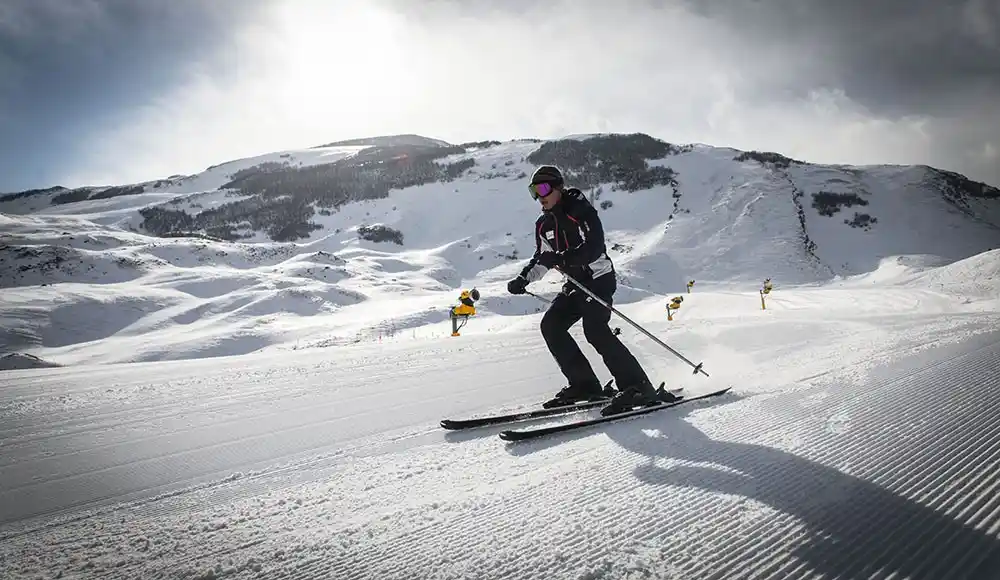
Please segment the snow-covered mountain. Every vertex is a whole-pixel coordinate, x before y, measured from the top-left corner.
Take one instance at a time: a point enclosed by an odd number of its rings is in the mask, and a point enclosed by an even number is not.
[[[600,208],[621,284],[618,303],[659,299],[681,292],[692,278],[700,289],[733,289],[753,292],[765,277],[782,286],[831,283],[874,272],[886,261],[905,255],[916,270],[949,264],[1000,247],[1000,190],[925,166],[834,166],[805,163],[778,155],[702,145],[677,145],[638,135],[581,135],[559,140],[489,141],[456,145],[412,135],[360,139],[230,161],[196,174],[127,185],[36,190],[0,197],[0,225],[4,230],[0,350],[29,353],[61,364],[172,359],[243,353],[274,345],[300,348],[396,337],[437,337],[448,333],[447,310],[462,288],[478,287],[483,295],[478,316],[465,332],[498,332],[526,325],[519,315],[537,312],[540,304],[506,296],[503,287],[533,250],[531,225],[539,209],[526,190],[526,177],[538,163],[558,163]],[[553,291],[561,281],[554,273],[541,287]]]

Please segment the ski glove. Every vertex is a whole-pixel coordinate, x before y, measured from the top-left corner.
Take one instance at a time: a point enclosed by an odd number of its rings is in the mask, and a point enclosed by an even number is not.
[[[541,253],[538,258],[537,263],[548,269],[552,269],[556,267],[563,266],[565,262],[565,255],[561,252],[554,252],[550,251]]]
[[[528,282],[524,277],[519,276],[508,282],[507,289],[512,294],[519,295],[525,293]]]

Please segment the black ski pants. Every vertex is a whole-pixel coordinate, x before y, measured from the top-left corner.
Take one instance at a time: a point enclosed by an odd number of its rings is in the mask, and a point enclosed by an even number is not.
[[[558,294],[541,320],[541,333],[551,353],[570,386],[593,384],[599,381],[590,364],[569,332],[569,328],[582,319],[585,338],[600,355],[619,389],[642,382],[649,382],[648,377],[634,356],[613,332],[609,325],[611,311],[568,281],[563,291]],[[588,288],[610,306],[617,287],[615,275],[611,272],[586,283]]]

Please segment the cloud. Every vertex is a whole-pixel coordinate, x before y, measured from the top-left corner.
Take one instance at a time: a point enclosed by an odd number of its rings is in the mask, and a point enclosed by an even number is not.
[[[962,23],[964,30],[976,40],[987,50],[995,50],[1000,48],[1000,4],[986,0],[970,0],[965,2],[961,12]]]
[[[229,27],[238,27],[243,19],[254,13],[255,1],[220,0],[207,3],[190,0],[172,0],[168,2],[136,2],[128,0],[5,0],[0,6],[0,162],[0,188],[9,189],[18,184],[40,184],[56,180],[64,168],[101,137],[103,130],[127,117],[130,110],[179,81],[178,73],[207,53],[217,52]]]
[[[834,84],[872,110],[894,114],[918,111],[929,114],[942,114],[976,93],[970,89],[985,90],[993,94],[1000,89],[1000,46],[994,33],[1000,14],[1000,4],[986,0],[884,0],[880,2],[803,0],[795,3],[784,0],[762,0],[744,3],[725,3],[715,0],[695,3],[691,0],[691,6],[730,26],[739,43],[754,44],[771,43],[784,51],[809,52],[813,73],[799,79],[799,83],[824,81]]]
[[[412,132],[454,141],[612,131],[643,131],[671,141],[772,150],[809,161],[848,163],[927,163],[1000,185],[1000,172],[993,154],[1000,129],[1000,50],[996,40],[998,5],[987,0],[886,2],[774,0],[734,3],[712,0],[528,1],[488,2],[484,0],[417,2],[381,0],[359,3],[292,0],[266,4],[230,28],[225,41],[178,70],[178,78],[90,134],[84,155],[61,174],[67,182],[128,181],[196,171],[225,159],[367,135]]]

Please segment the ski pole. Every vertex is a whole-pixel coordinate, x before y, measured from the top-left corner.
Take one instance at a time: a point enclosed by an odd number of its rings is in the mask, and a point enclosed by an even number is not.
[[[604,301],[583,285],[568,274],[562,271],[566,278],[596,301],[604,306],[661,346],[694,368],[694,374],[702,373],[706,376],[710,375],[702,369],[703,363],[696,364],[691,361],[672,348],[650,333],[638,324],[627,317],[612,306]]]
[[[553,301],[547,298],[540,296],[529,291],[525,290],[525,294],[529,295],[547,303],[552,304]],[[621,330],[618,326],[613,329],[613,334],[618,337],[621,333]]]
[[[527,294],[547,303],[552,303],[552,300],[546,298],[533,293],[529,291],[525,290],[525,294]]]

